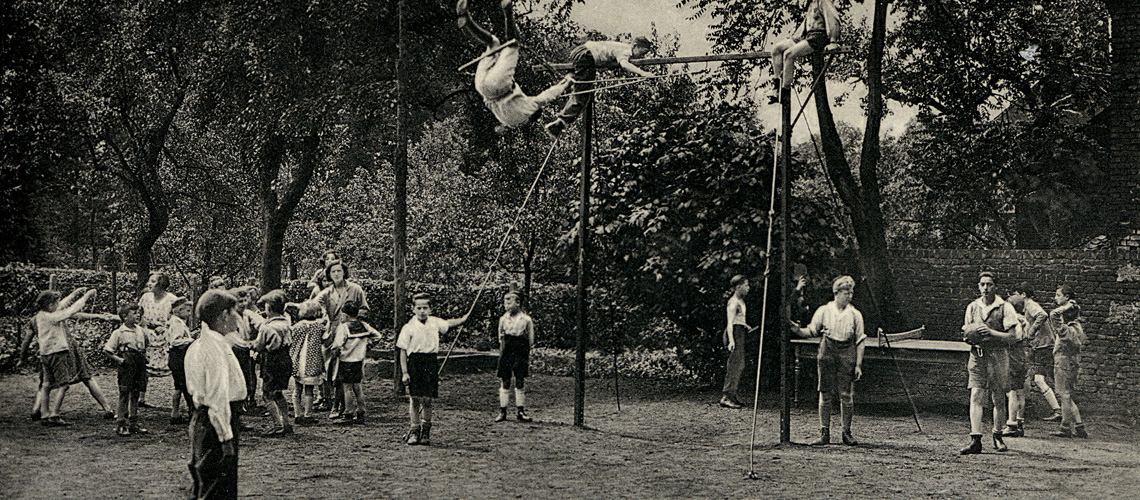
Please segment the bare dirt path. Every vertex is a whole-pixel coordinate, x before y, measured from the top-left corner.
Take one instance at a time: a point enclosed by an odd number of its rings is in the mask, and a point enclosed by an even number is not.
[[[907,410],[887,405],[857,404],[856,433],[863,443],[859,447],[778,445],[779,416],[774,401],[761,399],[755,467],[762,479],[748,481],[751,411],[718,408],[714,392],[645,381],[624,381],[621,411],[617,413],[610,381],[589,381],[585,430],[572,427],[572,379],[539,375],[529,382],[532,423],[491,423],[497,404],[497,382],[490,373],[447,377],[442,380],[431,447],[407,446],[398,440],[407,427],[406,404],[392,396],[388,381],[366,382],[370,421],[360,425],[322,424],[298,429],[290,438],[260,438],[255,431],[243,435],[240,452],[240,493],[243,498],[273,499],[296,498],[834,498],[961,499],[1136,498],[1140,487],[1140,439],[1136,430],[1089,413],[1090,440],[1063,440],[1047,437],[1055,424],[1034,424],[1027,437],[1007,440],[1012,451],[959,458],[955,451],[967,441],[964,415],[922,414],[924,433],[918,433]],[[112,422],[100,419],[94,402],[81,384],[70,389],[64,415],[76,424],[66,428],[46,428],[27,419],[36,380],[31,374],[0,377],[0,498],[185,499],[189,478],[186,467],[189,449],[185,427],[168,424],[168,409],[142,410],[149,436],[115,437]],[[793,441],[808,442],[817,433],[814,412],[806,405],[792,411]],[[166,400],[172,384],[166,379],[151,379],[151,402]],[[112,400],[117,396],[113,373],[97,377]],[[268,418],[256,416],[246,421],[264,431]]]

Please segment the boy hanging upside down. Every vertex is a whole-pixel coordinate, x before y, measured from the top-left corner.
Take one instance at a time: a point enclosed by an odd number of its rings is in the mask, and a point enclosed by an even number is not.
[[[484,54],[477,66],[475,77],[475,89],[483,98],[486,106],[501,123],[495,130],[501,132],[508,128],[515,128],[537,120],[541,115],[542,107],[562,94],[572,81],[567,77],[535,96],[527,96],[515,81],[514,77],[519,55],[518,43],[504,47],[498,38],[475,22],[467,8],[467,0],[458,0],[456,9],[458,26],[464,29],[478,42],[485,46]],[[512,0],[502,0],[500,4],[504,14],[507,41],[518,39],[518,34],[513,12]]]

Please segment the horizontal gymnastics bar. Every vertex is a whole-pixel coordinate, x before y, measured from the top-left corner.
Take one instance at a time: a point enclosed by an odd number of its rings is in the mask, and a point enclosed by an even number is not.
[[[639,67],[698,62],[713,62],[760,59],[770,58],[770,53],[762,51],[755,51],[743,53],[721,54],[645,59],[630,59],[631,63]],[[824,54],[852,53],[851,48],[844,46],[837,46],[833,48],[825,49]],[[559,71],[566,71],[573,70],[573,63],[550,64],[549,67]],[[599,68],[619,68],[616,64],[598,65]],[[547,69],[547,66],[535,65],[533,69]]]

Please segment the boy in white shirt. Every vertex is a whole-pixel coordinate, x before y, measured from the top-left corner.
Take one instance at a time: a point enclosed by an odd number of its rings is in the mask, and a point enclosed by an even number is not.
[[[434,398],[438,397],[438,373],[439,369],[437,357],[440,335],[447,332],[450,328],[463,324],[467,319],[467,315],[457,319],[445,320],[431,315],[430,295],[423,293],[413,296],[413,311],[415,316],[404,325],[398,337],[396,345],[399,350],[399,360],[403,374],[402,380],[408,390],[409,398],[410,429],[406,437],[407,444],[412,445],[420,444],[429,446],[432,423],[432,403]]]
[[[193,341],[194,337],[186,322],[190,317],[193,306],[192,302],[184,297],[178,297],[172,304],[172,313],[167,324],[166,335],[169,348],[168,362],[175,390],[172,397],[171,424],[178,425],[189,423],[188,418],[182,418],[180,407],[182,400],[185,399],[188,411],[192,413],[194,409],[192,399],[186,389],[184,361],[186,352]]]
[[[742,275],[736,275],[729,281],[734,293],[729,299],[726,308],[727,315],[726,328],[723,335],[723,341],[729,352],[728,359],[726,363],[726,372],[720,405],[727,408],[738,409],[743,407],[738,398],[738,386],[746,363],[744,346],[748,332],[751,330],[746,321],[746,306],[744,300],[750,289],[749,280]]]
[[[146,352],[150,331],[139,324],[142,316],[142,307],[136,304],[127,304],[120,308],[119,315],[123,323],[119,328],[113,331],[103,349],[117,366],[119,398],[117,427],[116,432],[121,436],[128,436],[133,433],[142,434],[148,433],[147,429],[139,425],[137,411],[140,393],[146,387],[147,369],[147,361]]]
[[[819,396],[818,412],[821,429],[821,437],[811,445],[826,445],[830,443],[830,427],[832,403],[835,393],[839,395],[843,430],[841,439],[845,445],[853,446],[858,444],[851,432],[853,409],[854,382],[859,380],[862,374],[861,367],[866,339],[862,314],[851,304],[856,284],[851,276],[840,276],[833,283],[834,300],[817,309],[808,327],[801,328],[793,324],[792,331],[801,337],[822,336],[817,355],[818,384]]]
[[[193,480],[192,493],[195,499],[218,498],[238,498],[238,445],[240,429],[239,408],[246,397],[245,380],[230,342],[225,335],[237,332],[243,314],[234,295],[220,290],[208,290],[200,297],[196,308],[198,317],[203,321],[200,337],[188,348],[185,363],[187,388],[193,399],[196,408],[190,424],[190,436],[192,456],[189,466]]]
[[[497,374],[501,381],[499,393],[500,412],[494,422],[505,421],[510,395],[511,379],[513,374],[515,383],[516,418],[523,423],[533,421],[525,412],[525,380],[529,371],[529,352],[534,343],[534,324],[532,318],[520,309],[518,292],[510,291],[503,298],[506,311],[499,320],[498,335],[500,346],[500,353]]]
[[[544,126],[549,136],[558,138],[568,125],[574,122],[592,99],[595,80],[598,66],[616,65],[630,73],[645,77],[653,77],[652,73],[643,70],[631,63],[630,59],[641,58],[648,54],[652,48],[652,44],[647,38],[639,36],[634,39],[632,44],[614,41],[590,41],[573,48],[570,55],[574,69],[568,78],[574,82],[573,90],[568,101],[555,120]]]
[[[347,319],[338,326],[331,348],[338,353],[339,357],[335,383],[342,385],[346,398],[344,422],[363,423],[365,416],[364,400],[362,390],[363,361],[367,353],[369,339],[379,338],[379,332],[366,323],[358,319],[359,307],[354,301],[344,303],[342,310]],[[348,394],[352,394],[352,407],[348,405]]]
[[[497,37],[475,22],[467,8],[467,0],[458,0],[457,5],[458,25],[466,30],[472,37],[485,46],[484,54],[478,64],[475,76],[475,89],[483,98],[486,106],[500,122],[499,131],[524,125],[541,117],[542,107],[560,96],[572,82],[566,78],[535,96],[527,96],[516,82],[514,77],[519,55],[518,43],[504,47]],[[504,13],[507,41],[518,39],[517,29],[513,14],[512,0],[501,0],[501,7]]]

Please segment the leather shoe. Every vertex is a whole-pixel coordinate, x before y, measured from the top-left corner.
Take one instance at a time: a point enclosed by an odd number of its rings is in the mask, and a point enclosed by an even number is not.
[[[741,404],[726,397],[722,397],[719,403],[722,407],[734,409],[738,409],[744,407]]]
[[[960,455],[978,454],[982,454],[982,448],[981,439],[980,435],[971,435],[972,440],[971,444],[964,448],[959,451]]]

